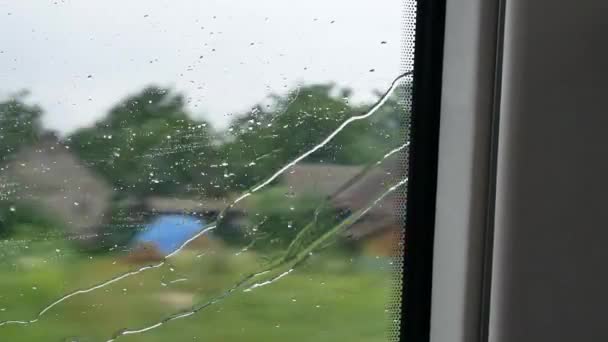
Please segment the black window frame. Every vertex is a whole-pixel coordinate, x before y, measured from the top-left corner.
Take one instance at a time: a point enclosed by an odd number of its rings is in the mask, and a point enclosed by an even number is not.
[[[408,175],[405,238],[401,311],[401,332],[400,336],[402,341],[430,341],[432,272],[438,159],[444,36],[446,0],[417,0],[412,98],[412,110],[409,130],[410,146],[408,161]]]

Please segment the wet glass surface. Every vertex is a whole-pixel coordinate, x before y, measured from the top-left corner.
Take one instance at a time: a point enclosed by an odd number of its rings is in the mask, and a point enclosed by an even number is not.
[[[344,1],[67,1],[30,2],[0,1],[0,153],[0,341],[341,341],[386,341],[389,323],[397,318],[390,305],[394,299],[403,226],[402,208],[405,202],[407,141],[413,32],[403,32],[403,22],[414,18],[413,4],[405,6],[401,0],[348,2]]]

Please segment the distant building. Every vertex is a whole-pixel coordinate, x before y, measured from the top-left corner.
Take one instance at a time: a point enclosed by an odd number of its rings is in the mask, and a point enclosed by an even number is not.
[[[112,188],[103,178],[95,174],[78,160],[65,145],[61,144],[54,135],[46,135],[36,145],[23,148],[14,155],[9,162],[0,168],[0,175],[3,185],[3,200],[20,203],[26,203],[63,223],[68,233],[85,239],[90,235],[95,235],[103,222],[105,213],[109,211]]]
[[[403,211],[405,207],[405,192],[403,188],[390,193],[377,203],[373,203],[385,192],[403,177],[404,171],[399,160],[399,155],[395,154],[381,163],[367,168],[360,166],[349,166],[326,164],[298,164],[292,167],[283,177],[283,181],[295,195],[309,193],[323,196],[331,199],[331,203],[338,209],[353,213],[370,207],[369,211],[358,221],[346,230],[343,235],[348,238],[362,242],[368,252],[377,255],[390,255],[396,251],[396,247],[402,237],[404,228]]]
[[[74,238],[94,243],[108,222],[113,199],[113,186],[83,163],[55,136],[48,135],[35,145],[21,149],[5,164],[0,166],[0,200],[12,203],[26,203],[61,222],[66,232]],[[370,167],[323,164],[296,164],[282,175],[281,182],[296,195],[312,194],[330,199],[333,206],[341,210],[352,212],[371,207],[366,215],[342,233],[345,237],[361,242],[372,254],[391,254],[395,249],[395,244],[401,239],[404,223],[398,209],[404,208],[405,197],[403,189],[392,193],[374,205],[375,200],[402,176],[403,171],[396,154],[381,163]],[[212,199],[165,197],[150,196],[134,202],[140,209],[154,215],[194,215],[210,223],[235,200],[235,196]],[[245,227],[248,223],[248,201],[242,201],[225,213],[225,219],[234,227]]]

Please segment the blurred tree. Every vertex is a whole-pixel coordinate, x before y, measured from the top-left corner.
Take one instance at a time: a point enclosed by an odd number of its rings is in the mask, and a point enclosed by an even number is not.
[[[213,134],[209,125],[205,121],[193,119],[185,108],[185,101],[181,95],[172,93],[167,89],[148,87],[139,93],[129,97],[111,109],[107,116],[92,127],[83,128],[74,133],[68,140],[71,147],[89,165],[112,182],[119,193],[139,197],[150,194],[186,194],[195,190],[210,195],[216,195],[223,192],[223,186],[216,186],[223,178],[219,171],[214,172],[213,166],[217,158],[216,150],[213,145]]]
[[[264,180],[287,163],[320,143],[350,117],[363,114],[371,108],[371,104],[352,104],[351,90],[330,84],[315,84],[301,87],[284,96],[272,95],[269,100],[256,105],[249,112],[238,115],[222,139],[217,135],[206,121],[195,119],[187,112],[185,98],[166,89],[152,86],[126,98],[112,108],[105,117],[91,126],[80,129],[66,139],[69,148],[85,163],[112,183],[118,195],[114,204],[124,197],[142,198],[149,195],[214,197],[223,196],[229,191],[243,191]],[[337,134],[330,142],[307,158],[306,162],[342,164],[367,164],[381,159],[384,154],[403,143],[402,128],[408,119],[400,95],[408,88],[404,85],[396,91],[373,116],[351,123]],[[0,159],[5,160],[21,146],[33,143],[44,134],[40,121],[42,109],[22,103],[23,94],[0,103]],[[287,218],[273,212],[266,213],[272,226],[285,226],[287,222],[300,223],[300,218]],[[278,209],[280,200],[263,202],[268,206]],[[305,210],[304,217],[309,215],[310,210]],[[125,208],[117,207],[116,213]]]
[[[38,106],[28,105],[24,102],[24,98],[28,93],[24,91],[0,103],[0,163],[4,163],[12,155],[22,147],[35,143],[42,136],[43,131],[40,119],[42,114],[42,110]]]
[[[0,103],[0,165],[5,166],[22,148],[36,144],[44,135],[50,133],[44,131],[41,123],[42,109],[34,105],[29,105],[24,102],[29,92],[23,91],[12,96]],[[17,231],[48,229],[55,223],[44,213],[40,210],[28,209],[27,204],[19,204],[25,209],[17,212],[14,207],[19,194],[9,190],[0,192],[0,237],[4,237]],[[2,167],[3,182],[5,169]]]
[[[321,84],[302,87],[285,96],[272,95],[269,105],[258,104],[249,112],[238,116],[228,128],[233,137],[221,147],[221,156],[225,159],[225,163],[232,163],[233,176],[230,181],[230,186],[234,189],[244,190],[262,181],[282,166],[320,143],[350,117],[363,114],[370,109],[371,105],[353,105],[350,100],[351,93],[349,89],[338,89],[332,84]],[[385,153],[403,143],[403,128],[407,118],[403,104],[399,100],[403,88],[395,92],[383,106],[372,117],[353,122],[346,127],[329,143],[308,157],[306,161],[341,164],[364,164],[380,159]]]

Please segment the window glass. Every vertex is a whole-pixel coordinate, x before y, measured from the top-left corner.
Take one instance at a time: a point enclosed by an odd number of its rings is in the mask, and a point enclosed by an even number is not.
[[[186,0],[28,1],[0,0],[0,190],[0,341],[342,341],[385,341],[395,337],[392,332],[398,321],[399,287],[405,193],[415,3],[401,0],[366,1],[204,1]]]

